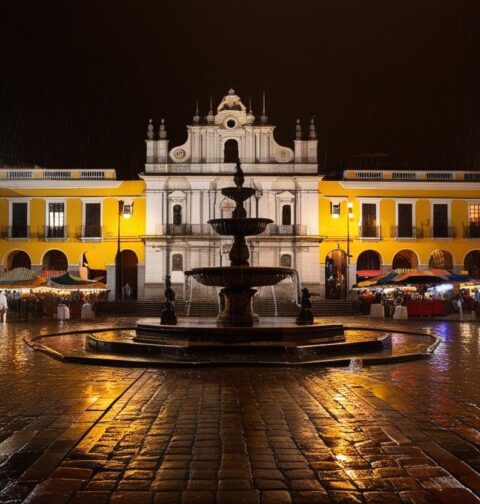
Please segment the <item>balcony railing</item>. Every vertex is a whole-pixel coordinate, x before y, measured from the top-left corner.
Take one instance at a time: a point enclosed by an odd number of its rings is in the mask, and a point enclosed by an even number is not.
[[[438,225],[436,226],[430,227],[430,237],[433,238],[455,238],[455,227],[451,226]]]
[[[161,226],[158,235],[165,236],[218,236],[209,224],[181,224],[179,225],[169,224]],[[270,224],[262,235],[265,236],[305,236],[307,233],[307,225],[280,225]]]
[[[87,226],[82,226],[80,230],[79,237],[82,239],[97,239],[102,238],[102,226],[98,225],[85,225]]]
[[[423,231],[421,227],[409,226],[393,226],[391,229],[391,236],[398,239],[414,239],[423,237]]]
[[[464,238],[480,238],[480,223],[476,223],[472,222],[467,225],[464,226],[464,232],[463,234]]]
[[[303,236],[307,234],[307,225],[284,225],[270,224],[267,228],[264,234],[271,236]]]
[[[26,180],[32,181],[45,180],[58,180],[62,181],[69,180],[116,180],[116,173],[114,169],[51,169],[36,167],[28,168],[30,169],[15,167],[10,168],[0,168],[0,179],[15,181]]]
[[[210,225],[206,224],[181,224],[177,225],[173,224],[170,224],[162,226],[162,234],[172,236],[206,236],[215,234],[213,230]]]
[[[381,237],[381,227],[379,226],[367,225],[363,226],[363,225],[359,227],[359,237],[362,238],[367,238],[380,239]]]
[[[30,226],[24,225],[15,225],[13,226],[7,226],[3,227],[1,232],[2,238],[7,239],[30,239]]]
[[[67,226],[44,226],[44,238],[47,240],[63,240],[67,239],[68,234],[68,230]]]

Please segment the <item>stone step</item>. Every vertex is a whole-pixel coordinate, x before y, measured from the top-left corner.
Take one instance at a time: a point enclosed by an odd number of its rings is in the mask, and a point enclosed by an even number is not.
[[[162,309],[162,302],[154,301],[115,301],[98,303],[95,308],[97,316],[160,316]],[[359,303],[351,301],[325,300],[312,300],[312,310],[315,316],[336,315],[354,315],[360,313],[360,307]],[[215,300],[209,300],[203,299],[193,301],[190,305],[190,316],[203,317],[207,316],[211,317],[216,315],[218,311],[218,305]],[[262,299],[255,302],[255,311],[261,316],[273,316],[275,313],[275,302],[271,299]],[[299,309],[297,305],[291,301],[287,300],[278,300],[277,305],[277,311],[279,316],[296,316]],[[185,316],[186,312],[186,304],[184,300],[180,299],[175,301],[176,311],[179,316]]]

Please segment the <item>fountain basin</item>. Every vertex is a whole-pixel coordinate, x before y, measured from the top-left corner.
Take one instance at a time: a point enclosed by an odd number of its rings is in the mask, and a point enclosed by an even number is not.
[[[242,219],[226,218],[220,218],[218,219],[212,219],[208,221],[216,233],[223,236],[252,236],[260,234],[264,232],[268,224],[274,222],[270,219],[262,218],[246,218]]]
[[[256,190],[252,188],[234,187],[227,187],[222,189],[221,188],[221,193],[228,198],[240,203],[244,202],[246,200],[255,195]]]
[[[254,267],[230,266],[228,267],[212,267],[196,268],[185,272],[185,275],[190,276],[203,285],[208,286],[235,288],[245,288],[275,285],[284,279],[295,275],[295,270],[285,267]]]

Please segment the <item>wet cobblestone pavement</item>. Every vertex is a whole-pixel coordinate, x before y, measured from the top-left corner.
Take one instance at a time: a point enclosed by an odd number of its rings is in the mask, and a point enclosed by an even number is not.
[[[414,331],[420,329],[443,339],[432,359],[363,369],[357,372],[342,368],[272,369],[261,368],[155,369],[94,366],[62,363],[27,347],[21,339],[30,332],[58,332],[66,328],[87,329],[89,324],[30,324],[10,323],[0,327],[0,502],[97,503],[261,504],[306,503],[480,503],[480,403],[479,376],[480,331],[477,323],[372,321],[367,318],[344,318],[346,324]],[[133,320],[115,320],[117,326],[127,326]],[[111,319],[98,325],[113,326]]]

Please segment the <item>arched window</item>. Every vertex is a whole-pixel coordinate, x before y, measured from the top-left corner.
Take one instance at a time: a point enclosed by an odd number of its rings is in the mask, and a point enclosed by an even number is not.
[[[465,256],[464,265],[465,270],[467,270],[469,275],[470,276],[475,279],[480,279],[480,249],[471,251]]]
[[[444,250],[435,250],[431,255],[429,259],[429,269],[444,269],[449,271],[453,271],[453,258],[452,254],[448,251]]]
[[[224,162],[227,163],[235,163],[239,160],[239,156],[238,143],[235,139],[230,139],[225,142],[224,147]]]
[[[172,271],[183,271],[183,258],[182,254],[173,254],[172,257]]]
[[[52,270],[58,272],[66,272],[68,269],[68,261],[66,255],[62,251],[56,250],[49,250],[45,255],[42,262],[42,270]]]
[[[380,256],[377,251],[371,250],[366,250],[359,255],[357,259],[357,275],[359,270],[375,270],[379,271],[381,267],[381,260]]]
[[[416,269],[418,266],[418,260],[416,255],[413,251],[406,249],[407,250],[402,250],[396,253],[393,259],[392,264],[392,269],[396,270],[397,269]]]
[[[282,225],[291,225],[292,223],[292,216],[291,205],[286,204],[282,206]]]
[[[280,258],[280,265],[283,267],[292,267],[292,256],[289,254],[282,254]]]
[[[176,225],[181,225],[182,223],[182,206],[177,204],[173,206],[173,224]]]
[[[15,251],[10,253],[7,260],[7,268],[8,270],[21,267],[31,269],[31,262],[30,258],[26,252],[22,251]]]

